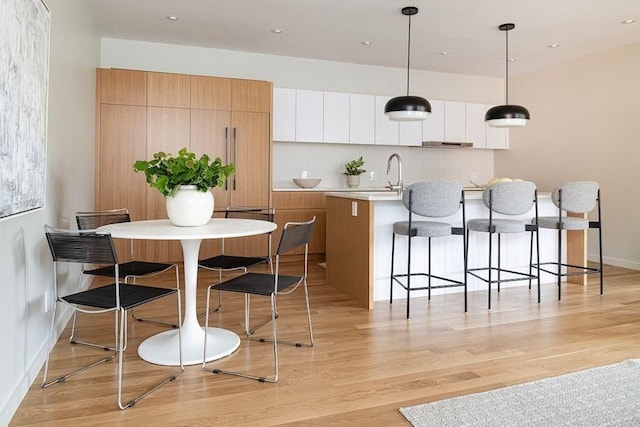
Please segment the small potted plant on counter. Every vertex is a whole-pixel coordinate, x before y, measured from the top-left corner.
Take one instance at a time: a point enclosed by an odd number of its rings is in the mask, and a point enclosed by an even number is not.
[[[212,216],[214,205],[213,195],[209,188],[219,187],[223,185],[227,178],[235,172],[233,164],[223,165],[219,156],[213,160],[205,153],[198,159],[195,153],[189,151],[183,147],[176,156],[161,151],[154,154],[152,160],[139,160],[134,163],[133,168],[135,172],[144,172],[147,182],[152,187],[157,189],[166,199],[167,214],[174,225],[183,226],[196,226],[206,224]]]
[[[347,185],[352,188],[359,186],[360,182],[360,175],[366,172],[366,170],[361,168],[365,162],[362,156],[360,156],[359,159],[352,160],[345,164],[345,170],[344,174],[347,175]]]

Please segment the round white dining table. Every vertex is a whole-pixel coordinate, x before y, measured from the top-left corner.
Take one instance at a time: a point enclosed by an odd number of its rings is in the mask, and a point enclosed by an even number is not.
[[[278,228],[275,223],[261,220],[226,218],[213,218],[204,226],[188,227],[175,226],[168,220],[156,220],[136,221],[106,225],[100,228],[109,231],[113,238],[156,240],[179,240],[182,246],[184,262],[184,298],[185,302],[184,319],[182,325],[182,352],[183,364],[188,365],[203,363],[205,331],[199,324],[196,308],[198,262],[199,249],[202,239],[216,239],[240,237],[268,233]],[[154,364],[175,366],[179,364],[179,341],[178,330],[173,329],[154,335],[142,342],[138,348],[138,354],[144,360]],[[233,332],[222,328],[208,327],[207,332],[208,336],[207,340],[206,361],[216,360],[232,353],[239,347],[240,337]]]

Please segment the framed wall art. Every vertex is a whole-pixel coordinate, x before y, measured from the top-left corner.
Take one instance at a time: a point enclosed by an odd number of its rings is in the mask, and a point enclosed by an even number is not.
[[[47,114],[49,69],[50,33],[50,12],[43,0],[0,0],[0,219],[7,218],[17,214],[43,208],[45,203]]]

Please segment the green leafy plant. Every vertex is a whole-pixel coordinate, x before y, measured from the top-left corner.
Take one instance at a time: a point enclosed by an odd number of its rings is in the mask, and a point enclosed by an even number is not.
[[[176,156],[161,151],[154,154],[152,160],[139,160],[134,163],[133,168],[135,172],[144,172],[147,182],[152,187],[158,189],[163,196],[174,196],[180,185],[195,185],[199,191],[206,192],[210,188],[222,186],[227,178],[235,172],[234,164],[223,165],[221,159],[217,157],[213,160],[205,153],[198,159],[195,153],[189,151],[183,147]]]
[[[344,174],[346,175],[359,175],[365,173],[366,171],[365,169],[361,169],[365,162],[362,156],[361,155],[359,159],[355,159],[345,164],[346,173],[345,171]]]

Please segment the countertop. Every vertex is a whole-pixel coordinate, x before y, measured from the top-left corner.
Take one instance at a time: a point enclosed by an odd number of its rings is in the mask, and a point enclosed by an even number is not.
[[[334,191],[326,192],[326,196],[345,198],[357,200],[376,201],[401,201],[403,197],[394,191],[387,190],[385,191],[366,191],[346,192]],[[465,200],[481,200],[482,196],[482,189],[475,188],[469,189],[465,188],[465,195],[464,193]],[[551,194],[547,192],[543,193],[538,193],[538,199],[549,199]]]

